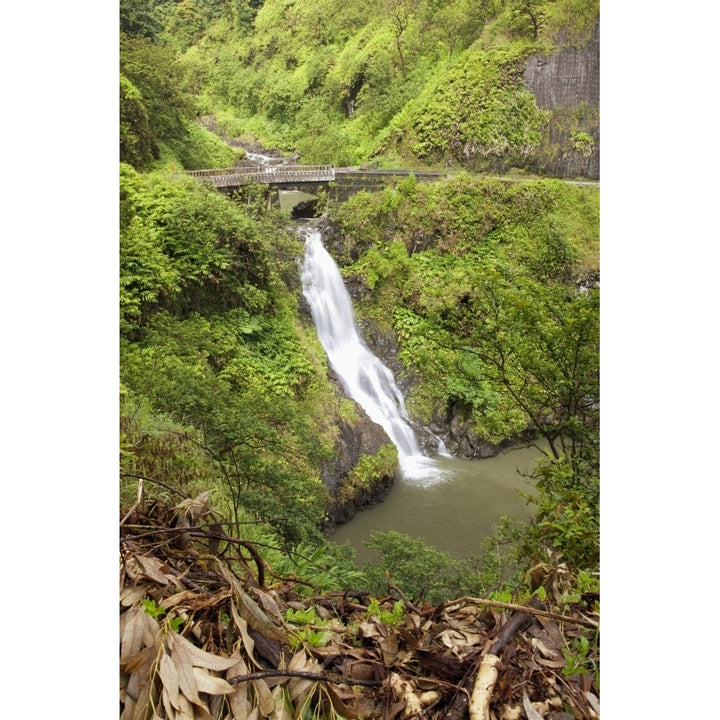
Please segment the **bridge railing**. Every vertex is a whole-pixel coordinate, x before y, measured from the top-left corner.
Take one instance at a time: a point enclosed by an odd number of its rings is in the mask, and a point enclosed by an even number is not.
[[[282,165],[259,168],[255,167],[241,167],[186,171],[188,175],[202,179],[208,178],[217,187],[223,187],[255,183],[311,182],[327,182],[335,179],[334,167],[330,165]]]
[[[225,175],[244,171],[246,168],[227,168],[205,169],[184,171],[184,174],[196,177],[210,177],[214,175]],[[255,168],[248,168],[251,170],[255,171]]]

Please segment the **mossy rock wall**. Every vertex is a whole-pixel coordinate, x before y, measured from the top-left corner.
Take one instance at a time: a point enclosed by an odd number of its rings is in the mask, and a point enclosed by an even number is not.
[[[599,77],[600,73],[599,26],[596,26],[587,43],[580,47],[568,44],[548,56],[537,54],[528,59],[523,76],[524,83],[534,94],[538,107],[552,112],[541,146],[529,164],[529,169],[540,174],[558,177],[581,177],[593,179],[599,179],[600,134],[599,129]]]
[[[382,427],[373,422],[359,405],[355,404],[356,418],[338,420],[338,438],[336,443],[334,459],[323,468],[322,479],[328,493],[328,501],[324,523],[325,530],[329,530],[350,520],[358,510],[377,504],[383,500],[392,487],[398,466],[397,451]]]

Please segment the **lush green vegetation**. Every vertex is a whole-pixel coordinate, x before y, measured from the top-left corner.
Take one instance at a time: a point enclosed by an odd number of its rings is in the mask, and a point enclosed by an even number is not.
[[[210,115],[226,135],[301,153],[303,161],[349,164],[374,158],[387,163],[435,166],[452,162],[473,170],[495,168],[499,161],[516,167],[541,141],[549,120],[519,83],[522,64],[531,53],[549,50],[560,27],[572,42],[583,44],[598,17],[595,0],[449,0],[365,0],[357,3],[268,0],[121,0],[120,165],[121,500],[132,504],[138,479],[144,478],[156,493],[196,494],[211,488],[214,505],[241,537],[254,540],[277,572],[304,578],[323,589],[362,584],[381,595],[387,570],[415,601],[519,586],[525,569],[563,565],[578,581],[598,568],[598,289],[578,285],[598,272],[598,190],[545,179],[509,182],[463,174],[428,186],[411,177],[379,193],[359,193],[338,209],[335,221],[343,239],[334,252],[347,273],[371,290],[357,310],[399,338],[401,359],[414,379],[407,407],[424,422],[452,407],[481,436],[495,442],[533,431],[551,450],[530,491],[538,511],[534,524],[505,526],[485,555],[458,564],[418,541],[393,534],[373,537],[380,558],[359,573],[348,549],[328,545],[319,533],[327,501],[320,470],[334,453],[338,419],[353,415],[328,380],[326,361],[309,322],[301,316],[298,260],[303,248],[282,214],[269,211],[256,187],[241,197],[227,198],[176,171],[181,169],[231,165],[241,155],[198,121]],[[391,452],[360,461],[344,491],[358,490],[392,466]],[[593,138],[578,125],[573,136],[574,152],[587,153]]]
[[[139,175],[127,166],[121,167],[121,379],[127,391],[122,410],[132,434],[127,437],[125,464],[132,470],[138,442],[147,442],[147,435],[157,431],[168,443],[168,436],[179,433],[185,447],[202,468],[203,477],[220,485],[237,521],[243,509],[251,508],[266,518],[277,518],[276,527],[293,540],[319,536],[317,527],[326,503],[317,465],[332,447],[332,427],[322,427],[326,408],[337,402],[325,378],[325,363],[316,340],[298,321],[296,296],[289,289],[298,287],[296,259],[302,251],[299,241],[267,216],[260,222],[249,217],[240,207],[191,179],[160,174]],[[163,424],[162,415],[172,416],[189,431]],[[179,440],[169,445],[180,454]],[[197,459],[199,448],[205,452],[205,460]]]
[[[551,52],[562,29],[566,43],[584,44],[597,22],[599,0],[365,0],[349,3],[338,0],[182,0],[121,0],[121,74],[123,160],[139,167],[160,160],[162,145],[169,145],[185,168],[202,164],[201,157],[183,157],[178,140],[185,138],[191,117],[212,115],[228,137],[260,138],[266,145],[299,153],[304,162],[350,165],[372,158],[397,164],[453,164],[476,170],[524,167],[543,142],[551,144],[548,129],[552,113],[538,108],[531,93],[521,85],[524,63],[531,54]],[[573,136],[552,153],[588,153],[594,142],[584,111],[561,120],[572,125]],[[165,81],[159,85],[152,79],[152,66]]]

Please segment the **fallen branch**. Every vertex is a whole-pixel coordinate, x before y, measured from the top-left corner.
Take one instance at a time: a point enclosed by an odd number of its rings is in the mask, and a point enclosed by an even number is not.
[[[260,679],[275,677],[280,677],[299,678],[337,684],[342,683],[353,685],[370,687],[375,686],[382,686],[383,680],[367,680],[347,678],[339,675],[321,674],[297,670],[279,670],[267,670],[259,671],[231,678],[227,682],[234,684]]]
[[[530,606],[518,606],[519,610],[501,629],[496,639],[490,647],[487,653],[481,658],[470,700],[465,702],[468,706],[470,720],[489,720],[489,706],[492,693],[492,688],[497,680],[498,673],[497,666],[500,661],[499,654],[516,633],[526,628],[532,621],[531,611],[539,610],[535,605],[540,602],[537,597],[532,597]],[[467,673],[461,684],[466,683]],[[465,706],[460,704],[459,709]],[[478,666],[476,661],[474,667]]]
[[[500,659],[497,655],[491,654],[486,654],[482,659],[480,666],[473,688],[468,707],[470,720],[490,720],[490,702],[492,695],[492,689],[497,681],[498,675],[497,665],[500,663]]]
[[[524,605],[520,605],[489,600],[478,598],[464,597],[443,605],[438,608],[447,609],[454,606],[469,603],[501,608],[523,613],[527,613],[552,619],[570,624],[579,625],[595,629],[598,627],[598,622],[581,618],[576,618],[562,615],[548,611],[534,608]]]
[[[488,654],[498,655],[507,643],[511,640],[515,633],[525,629],[529,624],[533,622],[531,614],[525,611],[521,611],[514,614],[510,620],[503,625],[495,641],[488,650]]]

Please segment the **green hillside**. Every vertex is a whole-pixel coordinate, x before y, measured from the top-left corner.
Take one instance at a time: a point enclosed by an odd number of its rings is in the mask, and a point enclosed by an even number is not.
[[[256,2],[214,0],[144,3],[139,0],[122,0],[120,29],[129,36],[121,44],[123,159],[137,166],[159,160],[161,146],[186,168],[221,161],[221,153],[192,123],[200,118],[216,123],[227,137],[261,141],[266,146],[297,153],[303,162],[348,166],[372,160],[382,164],[421,166],[459,166],[477,170],[540,169],[553,157],[585,156],[598,150],[598,88],[588,89],[574,106],[540,107],[522,77],[529,58],[585,47],[598,29],[598,0],[484,0],[478,3],[467,0],[365,0],[349,3],[338,0],[272,0]],[[177,142],[188,132],[205,150],[188,155]],[[151,67],[163,78],[161,89],[153,83]]]

